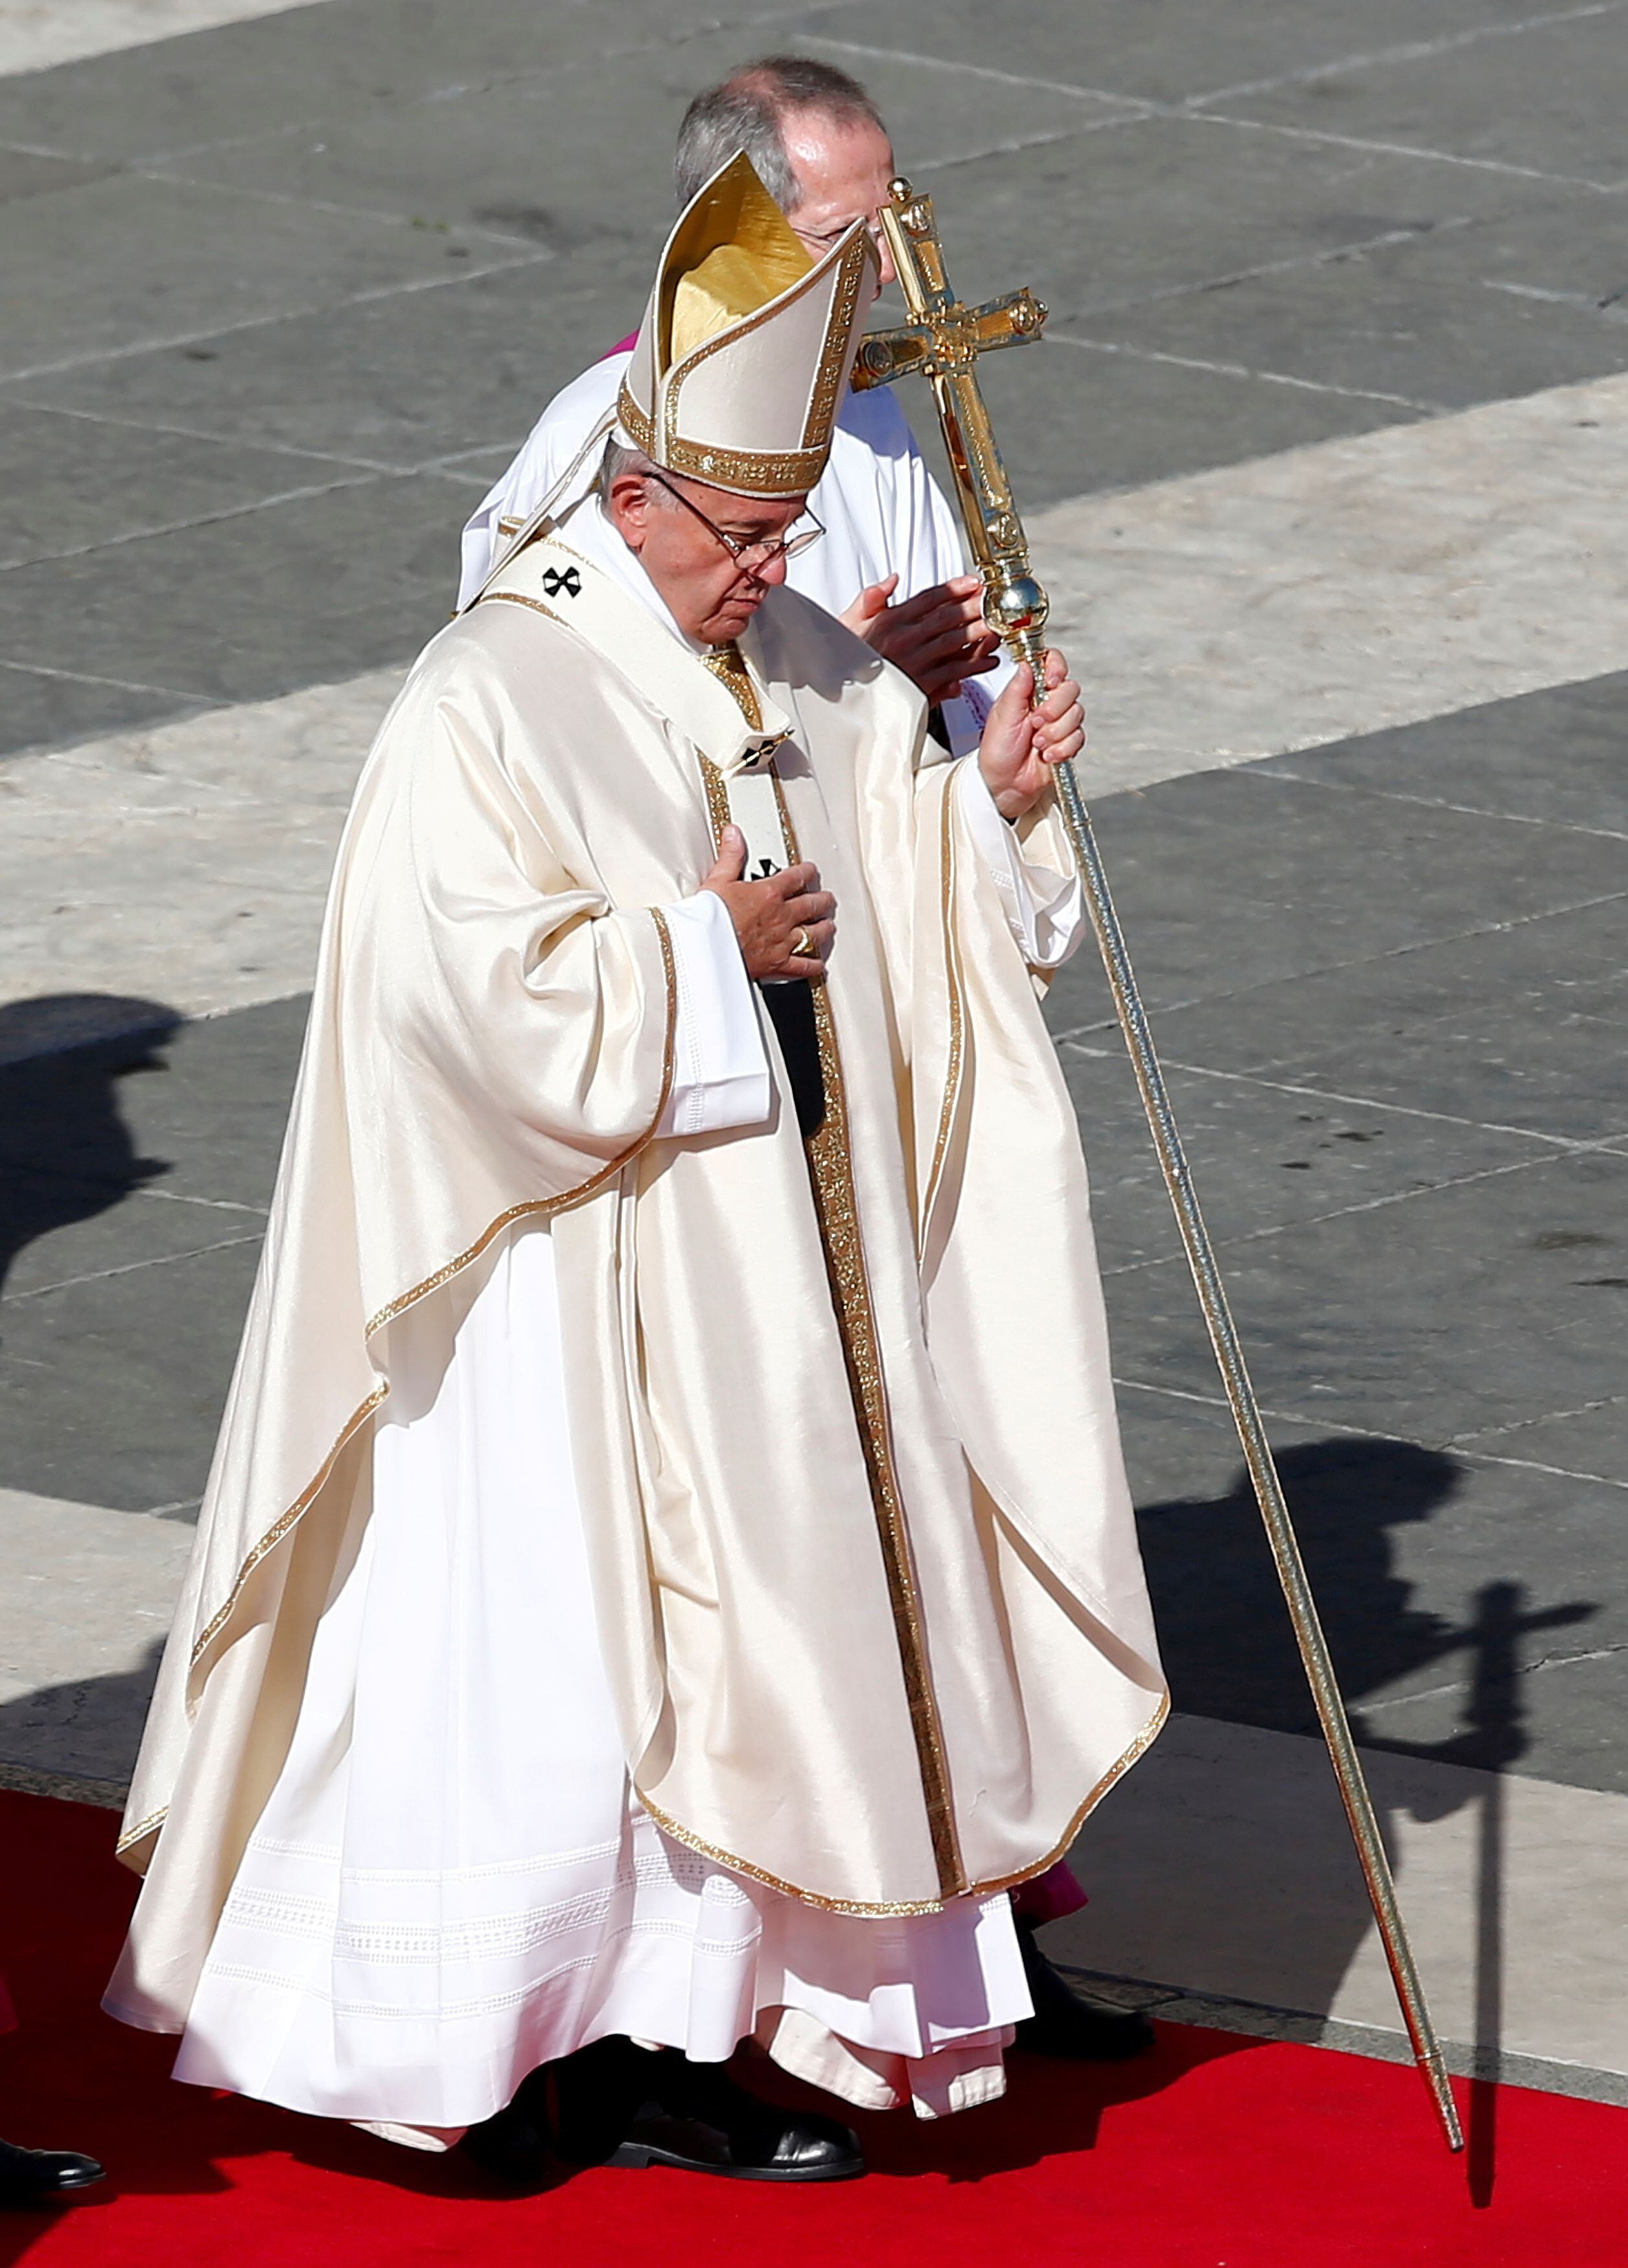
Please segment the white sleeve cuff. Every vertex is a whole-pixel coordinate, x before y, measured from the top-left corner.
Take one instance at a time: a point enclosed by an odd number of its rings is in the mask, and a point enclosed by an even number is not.
[[[758,1124],[769,1117],[774,1090],[755,998],[727,909],[717,893],[703,890],[689,899],[662,908],[673,951],[677,994],[673,1082],[667,1107],[655,1130],[658,1136],[689,1136]]]
[[[1064,877],[1024,860],[1017,835],[1000,814],[975,758],[963,760],[955,788],[971,835],[995,885],[1012,935],[1030,966],[1040,970],[1057,968],[1069,957],[1079,941],[1087,920],[1083,890],[1077,873]]]

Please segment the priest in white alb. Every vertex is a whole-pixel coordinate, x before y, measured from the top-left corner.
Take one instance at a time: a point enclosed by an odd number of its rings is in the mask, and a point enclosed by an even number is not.
[[[783,578],[820,534],[808,514],[875,274],[863,225],[813,263],[741,156],[699,191],[667,243],[593,492],[520,528],[472,604],[420,657],[364,770],[341,849],[268,1240],[184,1594],[140,1757],[122,1849],[146,1879],[107,2006],[129,2022],[181,2034],[176,2076],[470,2154],[508,2179],[539,2179],[550,2157],[813,2182],[861,2170],[857,2141],[838,2120],[770,2108],[720,2069],[743,2041],[846,2102],[945,2115],[999,2093],[1003,2049],[1030,2008],[1008,1891],[1046,1870],[1158,1729],[1167,1706],[1117,1441],[1082,1155],[1038,1000],[1082,923],[1049,769],[1081,742],[1078,690],[1055,655],[1038,708],[1020,672],[963,759],[927,741],[920,693]]]
[[[929,701],[932,730],[956,755],[976,748],[989,707],[1012,672],[981,617],[982,585],[969,573],[957,518],[932,476],[892,387],[843,390],[833,426],[829,459],[809,500],[826,533],[821,543],[787,563],[787,583],[839,617],[915,681]],[[891,257],[874,218],[895,168],[890,138],[873,99],[858,81],[833,63],[803,55],[771,54],[741,64],[689,103],[678,135],[674,172],[681,208],[732,153],[745,150],[811,258],[821,258],[858,219],[871,226],[883,284],[892,280]],[[471,517],[463,533],[460,599],[466,603],[484,581],[501,543],[549,497],[560,512],[593,483],[633,342],[630,338],[595,363],[548,403],[515,458]]]

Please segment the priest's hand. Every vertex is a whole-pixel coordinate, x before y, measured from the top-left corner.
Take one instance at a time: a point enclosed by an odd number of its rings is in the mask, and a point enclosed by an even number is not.
[[[995,666],[999,642],[983,619],[983,581],[976,575],[959,576],[895,605],[890,601],[900,578],[896,573],[866,589],[841,617],[845,625],[914,681],[932,705],[956,696],[964,679],[983,674]]]
[[[1028,665],[1021,665],[989,713],[977,755],[981,772],[1002,817],[1013,821],[1027,812],[1045,791],[1053,765],[1079,755],[1086,740],[1079,685],[1067,674],[1067,665],[1059,652],[1049,650],[1043,658],[1047,694],[1038,707],[1031,707],[1035,679]]]
[[[732,825],[723,830],[718,858],[700,887],[721,897],[733,920],[748,977],[756,982],[800,977],[810,980],[821,978],[834,935],[835,898],[819,887],[819,874],[813,864],[802,863],[759,881],[742,880],[748,843],[740,829]]]

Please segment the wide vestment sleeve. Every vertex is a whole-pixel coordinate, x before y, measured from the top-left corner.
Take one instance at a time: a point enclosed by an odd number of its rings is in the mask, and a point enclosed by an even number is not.
[[[923,740],[906,777],[898,730],[868,738],[856,764],[855,823],[877,881],[872,895],[907,1068],[919,1289],[932,1359],[969,1462],[1016,1540],[1101,1616],[1100,1640],[1127,1668],[1133,1688],[1161,1697],[1145,1737],[1163,1720],[1163,1683],[1121,1452],[1086,1164],[1074,1110],[1041,1008],[1050,971],[1026,957],[981,836],[981,784],[963,777],[976,755],[946,762]],[[1012,829],[1017,858],[1032,873],[1072,878],[1075,865],[1060,813],[1050,794]],[[1122,1762],[1145,1744],[1138,1733]]]
[[[569,673],[548,703],[516,703],[527,677],[504,650],[526,638],[528,667],[548,667],[549,635],[503,608],[449,627],[424,654],[385,723],[360,780],[332,883],[304,1053],[262,1256],[187,1580],[136,1769],[122,1849],[140,1867],[183,1776],[201,1799],[182,1808],[208,1841],[210,1870],[231,1869],[234,1837],[218,1834],[223,1815],[251,1820],[279,1765],[348,1507],[368,1484],[367,1422],[388,1393],[388,1322],[455,1278],[511,1221],[555,1212],[613,1180],[653,1135],[672,1089],[677,991],[663,905],[692,892],[708,856],[703,818],[668,767],[649,784],[651,854],[615,906],[586,842],[602,818],[564,753],[615,738],[625,691]],[[164,1837],[166,1863],[185,1864],[183,1835]]]

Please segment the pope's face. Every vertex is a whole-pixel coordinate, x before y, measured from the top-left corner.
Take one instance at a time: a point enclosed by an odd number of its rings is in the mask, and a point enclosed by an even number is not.
[[[880,262],[880,286],[894,282],[895,272],[888,246],[875,220],[877,210],[887,201],[895,167],[891,147],[885,135],[866,121],[847,125],[818,110],[799,110],[782,120],[782,141],[798,184],[799,200],[787,214],[788,222],[814,259],[820,259],[858,219],[869,223]]]
[[[749,623],[769,587],[785,581],[785,556],[764,557],[762,546],[778,543],[802,515],[807,499],[800,496],[777,501],[749,499],[673,475],[652,475],[630,473],[613,482],[608,504],[609,518],[644,567],[681,629],[703,644],[719,645],[736,640]],[[735,557],[731,543],[744,554]]]

